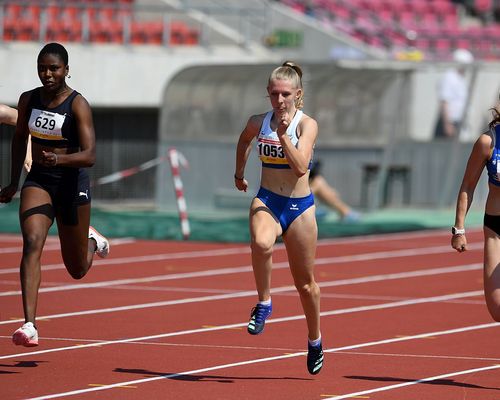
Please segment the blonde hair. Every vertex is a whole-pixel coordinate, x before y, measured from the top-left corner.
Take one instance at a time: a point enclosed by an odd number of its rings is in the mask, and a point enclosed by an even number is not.
[[[304,101],[303,98],[304,94],[302,82],[302,70],[299,65],[291,61],[285,61],[281,66],[274,69],[269,77],[268,84],[270,84],[272,80],[288,80],[292,82],[294,88],[300,89],[300,94],[295,100],[295,107],[298,109],[302,109],[304,105]]]

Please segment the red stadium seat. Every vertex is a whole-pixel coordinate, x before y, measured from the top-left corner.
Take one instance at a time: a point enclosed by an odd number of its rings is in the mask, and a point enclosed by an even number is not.
[[[474,0],[474,4],[473,6],[476,11],[480,13],[483,13],[491,11],[493,7],[493,0]]]
[[[422,13],[419,23],[420,27],[425,28],[423,29],[429,28],[436,27],[440,25],[440,23],[435,13],[427,12],[423,14]]]
[[[13,3],[7,3],[4,10],[6,19],[9,20],[19,20],[21,17],[22,12],[23,8],[21,5]]]

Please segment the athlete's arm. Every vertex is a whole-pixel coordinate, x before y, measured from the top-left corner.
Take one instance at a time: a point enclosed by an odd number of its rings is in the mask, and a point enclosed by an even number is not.
[[[468,211],[472,203],[474,192],[483,170],[491,153],[492,137],[487,133],[481,135],[475,143],[471,152],[464,174],[461,186],[459,190],[456,207],[455,224],[453,225],[457,228],[464,228],[465,220]],[[452,238],[452,247],[458,251],[462,251],[466,250],[466,240],[465,235],[454,235]]]
[[[94,166],[95,161],[95,133],[91,109],[86,99],[81,95],[77,95],[74,99],[72,105],[72,111],[76,121],[76,126],[80,147],[80,151],[69,154],[58,154],[57,159],[57,165],[68,166],[77,168],[82,167],[82,168]]]
[[[15,126],[17,121],[18,113],[17,109],[8,106],[3,104],[0,104],[0,124],[4,123],[10,125]]]
[[[237,145],[236,154],[235,175],[234,173],[235,186],[241,191],[246,191],[248,187],[248,183],[244,176],[244,172],[247,161],[251,151],[251,144],[253,140],[258,134],[263,119],[263,115],[254,115],[249,118],[244,129],[240,135]]]
[[[312,118],[304,114],[296,130],[299,136],[297,147],[294,146],[286,133],[286,129],[291,121],[280,123],[278,127],[278,136],[289,164],[291,168],[298,177],[300,177],[307,173],[312,156],[314,144],[318,133],[318,126],[316,121]]]
[[[18,111],[16,127],[11,146],[11,179],[10,184],[1,190],[0,195],[0,202],[5,203],[10,202],[17,191],[19,184],[20,176],[24,161],[26,157],[29,137],[28,119],[26,115],[29,101],[31,95],[31,91],[22,93],[18,102]]]

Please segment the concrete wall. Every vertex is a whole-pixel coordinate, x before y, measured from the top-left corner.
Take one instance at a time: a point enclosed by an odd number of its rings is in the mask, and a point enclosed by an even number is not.
[[[132,46],[67,44],[71,77],[68,81],[69,85],[81,92],[94,107],[159,107],[166,84],[175,73],[190,66],[240,62],[256,63],[270,55],[235,46],[222,47],[164,48],[160,46]],[[36,58],[43,45],[38,43],[5,43],[0,43],[0,103],[16,105],[20,94],[25,91],[41,85],[37,75]]]

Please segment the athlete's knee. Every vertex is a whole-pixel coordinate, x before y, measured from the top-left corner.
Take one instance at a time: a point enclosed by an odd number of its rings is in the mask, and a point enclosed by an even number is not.
[[[500,322],[500,304],[496,303],[498,304],[488,304],[488,309],[490,314],[494,321],[499,322]]]
[[[320,289],[316,282],[313,279],[312,281],[304,282],[297,282],[296,281],[295,286],[300,296],[305,297],[318,297],[320,294]]]
[[[66,259],[68,258],[63,256],[64,263],[68,272],[73,279],[78,280],[83,278],[87,273],[90,267],[86,262],[87,261],[83,261],[72,259]]]
[[[500,295],[497,295],[497,287],[496,283],[491,289],[488,281],[485,289],[485,298],[487,307],[490,314],[494,321],[500,322]]]
[[[70,275],[73,279],[78,280],[82,279],[87,273],[88,269],[79,268],[75,269],[74,267],[66,265],[67,270]]]
[[[45,235],[33,232],[23,234],[23,254],[26,255],[31,254],[35,252],[39,252],[41,253],[46,237]]]
[[[273,249],[274,241],[270,239],[272,238],[267,238],[263,237],[264,235],[260,236],[259,236],[252,238],[251,244],[251,248],[252,252],[255,252],[261,254],[271,254]]]
[[[495,313],[491,313],[491,315],[494,321],[496,322],[500,322],[500,310],[496,310],[498,311]]]

